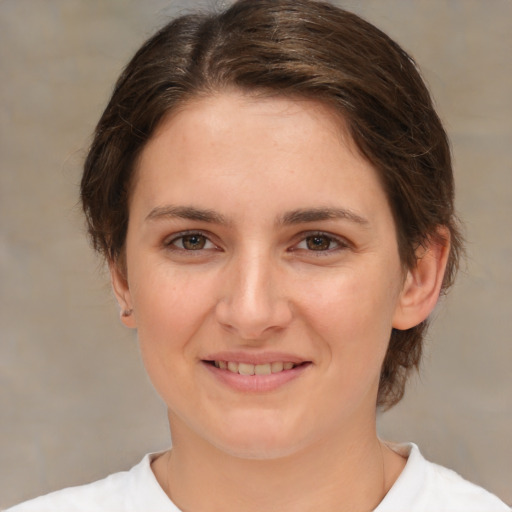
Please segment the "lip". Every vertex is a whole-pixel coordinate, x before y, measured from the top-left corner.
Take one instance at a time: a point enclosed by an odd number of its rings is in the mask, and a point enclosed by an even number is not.
[[[287,353],[270,352],[249,354],[245,352],[217,352],[219,353],[210,354],[201,361],[202,366],[214,377],[216,381],[227,387],[238,392],[253,393],[265,393],[277,390],[294,380],[300,377],[312,364],[311,360],[306,360],[295,355]],[[293,362],[296,366],[294,368],[276,373],[263,375],[243,375],[215,367],[211,361],[233,361],[241,363],[254,364],[266,364],[279,361],[284,362]]]

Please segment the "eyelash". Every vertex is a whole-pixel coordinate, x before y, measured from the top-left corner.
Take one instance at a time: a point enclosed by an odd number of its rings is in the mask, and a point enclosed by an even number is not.
[[[303,251],[313,254],[318,257],[325,256],[334,252],[352,247],[345,239],[322,231],[300,233],[298,236],[299,241],[292,246],[288,251],[290,252]],[[199,231],[186,231],[174,235],[164,241],[165,248],[175,251],[185,252],[189,253],[200,252],[205,250],[220,249],[215,243],[211,241],[209,234]],[[195,237],[199,238],[203,245],[195,249],[187,248],[183,246],[187,238],[193,238]],[[314,249],[307,245],[309,241],[316,239],[328,243],[328,248]],[[179,247],[178,242],[181,241],[182,247]],[[306,244],[306,247],[300,247],[301,244]],[[330,246],[335,243],[335,247]]]

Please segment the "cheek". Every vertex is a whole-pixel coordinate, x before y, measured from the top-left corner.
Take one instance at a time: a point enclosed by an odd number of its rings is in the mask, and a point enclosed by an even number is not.
[[[369,366],[380,368],[388,344],[392,326],[392,320],[398,297],[396,273],[376,272],[374,268],[368,268],[366,272],[349,272],[316,282],[316,286],[307,294],[301,293],[302,301],[301,312],[320,340],[328,357],[343,365],[350,366],[350,373],[364,372]]]
[[[390,272],[389,277],[385,272],[379,273],[372,269],[366,271],[333,273],[320,278],[310,280],[308,284],[295,292],[296,297],[300,297],[303,312],[322,328],[329,329],[336,327],[344,332],[362,333],[375,331],[391,325],[391,320],[398,298],[397,279],[392,278],[394,273]]]
[[[166,404],[181,404],[184,396],[193,401],[195,390],[194,380],[190,378],[190,370],[194,371],[197,362],[199,330],[204,328],[205,319],[211,309],[212,295],[205,281],[192,279],[184,272],[141,272],[143,278],[133,292],[133,302],[137,325],[138,337],[141,355],[147,373],[153,385]]]
[[[191,342],[194,334],[201,326],[213,307],[214,299],[212,287],[208,279],[199,277],[183,271],[171,271],[161,265],[152,267],[152,271],[145,272],[142,267],[138,277],[135,281],[137,285],[132,292],[132,297],[140,344],[146,352],[168,353],[178,350],[185,350]]]

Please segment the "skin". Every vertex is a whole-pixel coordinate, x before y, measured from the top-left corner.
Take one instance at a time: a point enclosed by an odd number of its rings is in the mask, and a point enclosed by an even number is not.
[[[167,405],[174,449],[153,462],[153,471],[165,491],[182,510],[214,511],[219,510],[372,510],[389,490],[406,462],[378,440],[375,427],[376,400],[380,370],[392,328],[408,329],[426,318],[437,301],[447,254],[447,247],[426,247],[416,268],[405,271],[400,261],[392,212],[375,170],[358,152],[340,119],[323,106],[312,101],[257,97],[231,91],[193,101],[164,120],[141,154],[132,192],[124,269],[111,265],[113,286],[122,309],[134,310],[122,322],[138,331],[142,355],[151,381]],[[205,360],[220,352],[251,358],[267,357],[268,353],[307,362],[294,378],[270,391],[240,390],[226,384]]]

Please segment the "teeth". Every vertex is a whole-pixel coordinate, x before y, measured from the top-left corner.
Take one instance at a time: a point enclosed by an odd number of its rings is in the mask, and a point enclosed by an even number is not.
[[[271,372],[273,373],[277,373],[283,370],[284,366],[285,365],[281,362],[272,362],[271,365]]]
[[[240,363],[238,365],[238,373],[242,375],[254,375],[255,371],[255,365],[252,364]]]
[[[232,372],[234,373],[238,373],[238,363],[229,361],[227,364],[227,369]]]
[[[263,364],[258,364],[256,365],[248,363],[240,363],[232,361],[214,361],[214,366],[221,369],[227,370],[233,373],[237,373],[241,375],[268,375],[274,373],[278,373],[284,370],[290,370],[296,366],[293,362],[275,362]]]
[[[261,364],[259,365],[255,365],[255,372],[253,372],[257,375],[266,375],[271,374],[271,364]]]

